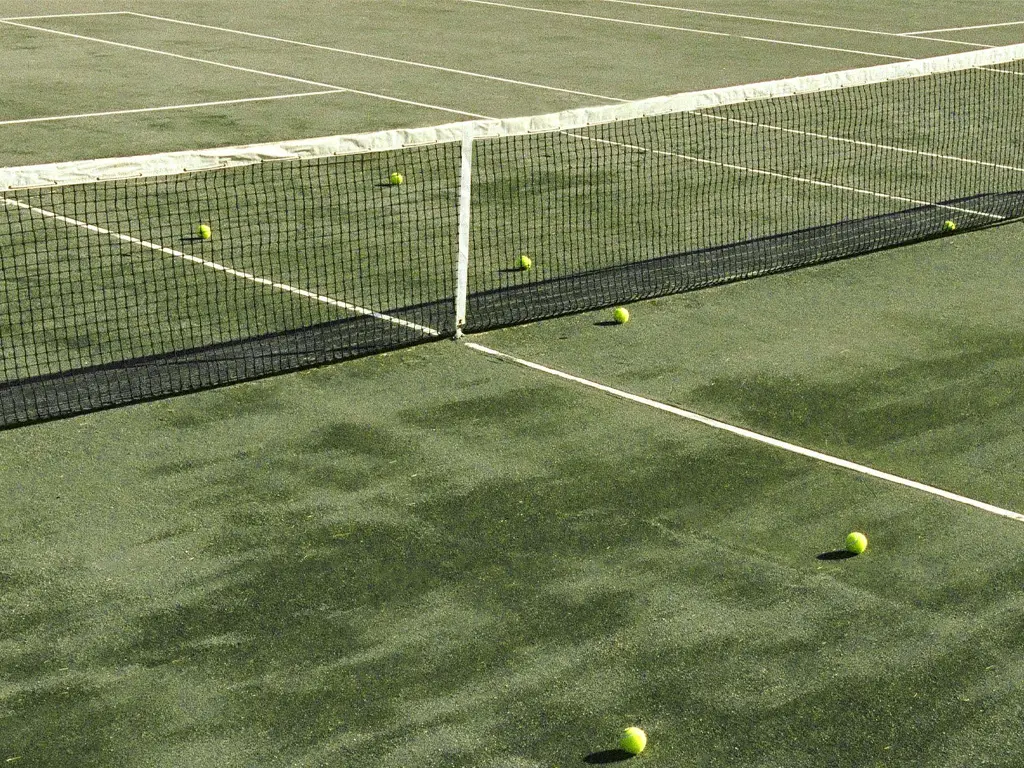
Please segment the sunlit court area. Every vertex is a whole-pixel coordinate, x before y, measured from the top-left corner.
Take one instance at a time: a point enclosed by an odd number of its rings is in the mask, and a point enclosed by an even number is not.
[[[1008,0],[954,3],[632,0],[341,0],[337,2],[0,0],[0,765],[27,768],[562,768],[608,765],[686,768],[1014,768],[1023,764],[1024,659],[1024,7]]]

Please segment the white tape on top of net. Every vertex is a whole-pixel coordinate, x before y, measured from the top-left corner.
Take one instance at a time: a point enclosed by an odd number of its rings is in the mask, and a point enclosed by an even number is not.
[[[526,117],[470,121],[420,128],[398,129],[369,133],[105,159],[46,164],[0,169],[0,191],[146,177],[157,177],[285,160],[299,160],[388,151],[463,141],[466,136],[484,139],[575,129],[612,122],[704,109],[757,100],[763,100],[875,84],[893,80],[995,66],[1024,59],[1024,43],[919,60],[665,96]]]

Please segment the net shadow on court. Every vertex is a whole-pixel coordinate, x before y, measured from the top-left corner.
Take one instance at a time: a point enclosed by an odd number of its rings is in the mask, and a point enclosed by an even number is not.
[[[150,356],[0,385],[0,412],[8,426],[44,421],[69,415],[101,410],[347,360],[378,352],[382,345],[395,350],[452,334],[450,319],[454,296],[441,301],[386,309],[380,318],[369,316],[350,317],[306,328],[263,335],[182,352]],[[945,236],[941,209],[929,206],[695,251],[523,284],[515,284],[471,296],[468,333],[515,325],[522,317],[513,310],[529,305],[532,318],[542,319],[601,308],[619,301],[648,299],[802,267]],[[973,210],[978,214],[960,220],[965,228],[987,227],[1019,220],[1024,214],[1024,191],[1012,193],[986,194],[944,202],[940,205]]]
[[[12,426],[258,378],[439,339],[706,287],[1015,221],[1024,213],[1024,45],[535,116],[128,158],[0,169],[0,338],[0,426]],[[524,254],[532,258],[533,269],[513,270]],[[194,239],[199,224],[213,227],[201,240]]]

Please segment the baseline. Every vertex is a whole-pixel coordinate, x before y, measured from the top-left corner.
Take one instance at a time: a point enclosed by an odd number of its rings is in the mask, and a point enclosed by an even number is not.
[[[8,17],[0,17],[0,21],[12,21],[35,20],[58,18],[68,18],[100,16],[124,15],[130,12],[122,11],[107,11],[105,12],[84,12],[59,14],[39,15]]]

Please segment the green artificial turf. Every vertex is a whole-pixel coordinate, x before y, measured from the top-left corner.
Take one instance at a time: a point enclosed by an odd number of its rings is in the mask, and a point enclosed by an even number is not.
[[[743,441],[442,344],[225,390],[3,433],[4,478],[5,746],[23,765],[346,765],[572,766],[612,757],[619,728],[638,723],[649,731],[648,765],[679,765],[955,765],[967,759],[1009,766],[1021,701],[1014,650],[1019,627],[1020,525]],[[855,559],[825,559],[853,528],[869,532],[870,550]]]
[[[1024,702],[1020,656],[1024,529],[1018,521],[836,468],[441,342],[329,368],[0,433],[0,762],[20,768],[252,768],[554,768],[619,763],[618,733],[635,724],[649,732],[649,750],[626,765],[717,768],[1016,767]],[[204,3],[145,0],[132,10],[284,38],[276,41],[128,15],[66,17],[25,23],[138,47],[127,48],[0,24],[5,121],[299,93],[322,83],[382,93],[402,102],[346,94],[1,125],[3,166],[438,124],[476,114],[511,116],[952,52],[963,44],[593,2],[543,3],[546,8],[729,31],[725,38],[457,2]],[[605,310],[482,335],[478,343],[1021,513],[1021,308],[1019,224],[633,306],[631,323],[613,327]],[[43,227],[20,225],[0,256],[9,260],[24,239],[49,243],[64,277],[50,293],[30,279],[10,288],[0,338],[7,356],[27,300],[57,311],[79,295],[93,313],[129,307],[138,323],[107,335],[131,345],[155,317],[171,324],[170,348],[192,327],[246,325],[253,289],[217,293],[212,305],[189,289],[127,307],[125,294],[189,270],[133,255],[132,268],[112,271],[118,290],[90,290],[86,279],[113,266],[73,262]],[[364,266],[357,253],[310,270],[280,253],[315,247],[319,208],[298,206],[303,236],[262,254],[230,248],[227,232],[251,234],[262,200],[198,195],[178,205],[180,224],[134,233],[334,292]],[[385,231],[377,250],[402,255],[371,275],[383,308],[447,297],[451,271],[420,261],[418,229]],[[880,28],[892,4],[872,2],[810,8],[775,0],[714,10],[833,26]],[[1006,3],[945,4],[908,2],[890,32],[1015,21]],[[400,189],[381,186],[394,165],[381,155],[346,198],[346,217],[425,192],[414,170]],[[123,10],[123,4],[6,1],[0,16]],[[546,276],[544,239],[530,274],[508,273],[500,258],[472,276],[484,288]],[[76,365],[108,361],[111,349],[72,334],[59,353]],[[954,37],[981,44],[1018,42],[1012,26],[959,32]],[[837,554],[849,530],[866,531],[870,548],[857,558]],[[221,221],[206,245],[183,240],[212,210]],[[295,81],[185,60],[183,55],[293,77]],[[606,215],[598,223],[620,239],[634,234]],[[322,237],[344,253],[345,232],[332,229]],[[423,166],[447,196],[455,181]],[[61,327],[51,318],[30,330],[45,337]],[[771,39],[843,49],[780,46]],[[285,38],[341,49],[302,48]],[[271,183],[267,199],[291,194]],[[407,296],[408,273],[423,281]]]

